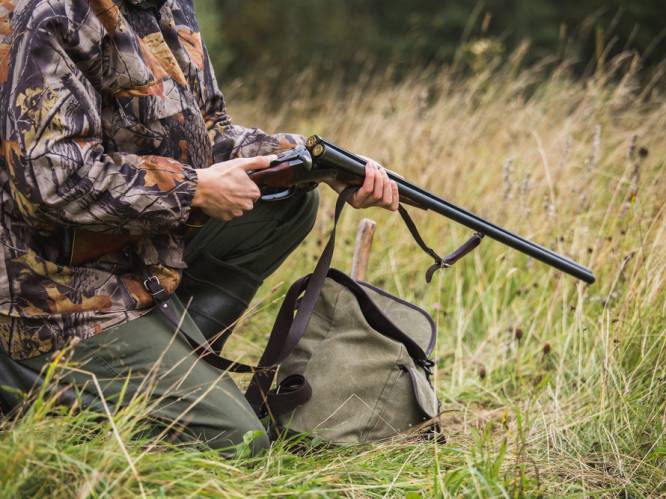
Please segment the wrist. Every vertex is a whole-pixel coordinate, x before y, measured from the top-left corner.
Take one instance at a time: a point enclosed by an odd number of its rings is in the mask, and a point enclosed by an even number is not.
[[[209,173],[208,169],[198,169],[197,172],[197,183],[194,195],[192,199],[192,207],[197,208],[202,208],[205,203],[206,195],[205,193],[208,185]]]

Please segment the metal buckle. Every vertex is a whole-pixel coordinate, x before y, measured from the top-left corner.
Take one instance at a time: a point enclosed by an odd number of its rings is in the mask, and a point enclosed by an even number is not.
[[[424,370],[426,372],[427,376],[431,376],[433,374],[432,369],[435,365],[435,362],[429,359],[419,359],[417,362]]]
[[[161,285],[161,283],[158,277],[153,275],[145,279],[143,283],[144,287],[148,290],[151,295],[154,296],[158,295],[164,292],[165,290]],[[158,287],[157,291],[154,291],[156,287]]]

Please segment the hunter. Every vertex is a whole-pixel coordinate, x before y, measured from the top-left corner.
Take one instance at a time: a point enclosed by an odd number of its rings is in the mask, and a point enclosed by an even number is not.
[[[202,440],[215,449],[232,451],[247,432],[256,432],[252,450],[258,452],[269,445],[264,429],[232,379],[202,360],[156,309],[145,279],[157,281],[170,297],[170,306],[183,315],[182,329],[218,350],[262,283],[302,241],[314,224],[318,203],[316,190],[274,203],[258,202],[260,192],[246,172],[267,167],[277,154],[305,141],[299,134],[270,134],[231,123],[201,36],[192,0],[0,0],[0,68],[1,130],[0,175],[2,258],[0,265],[0,385],[32,386],[59,351],[69,351],[73,368],[63,375],[68,386],[93,408],[101,401],[90,379],[93,373],[101,384],[104,398],[112,404],[125,403],[149,385],[154,402],[149,405],[151,418],[177,430],[174,437],[183,441]],[[357,208],[376,206],[397,210],[398,188],[376,162],[370,160],[365,182],[350,203]],[[208,215],[204,224],[192,222],[197,211]],[[3,393],[5,408],[13,396]]]

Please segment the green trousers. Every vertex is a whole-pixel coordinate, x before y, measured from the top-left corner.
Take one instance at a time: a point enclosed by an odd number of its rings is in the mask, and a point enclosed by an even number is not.
[[[226,454],[233,454],[235,448],[249,431],[254,438],[251,448],[256,453],[266,448],[269,442],[263,427],[231,378],[193,355],[186,341],[166,321],[158,311],[154,310],[145,316],[104,332],[80,343],[74,349],[73,360],[81,363],[83,372],[66,374],[66,382],[74,385],[83,395],[89,406],[101,408],[97,390],[92,382],[92,374],[98,379],[109,406],[127,404],[135,395],[148,394],[149,413],[158,424],[155,429],[166,428],[171,438],[183,441],[202,441]],[[253,293],[263,280],[274,271],[310,231],[314,223],[318,204],[317,192],[313,191],[277,202],[259,202],[252,211],[229,222],[210,220],[186,244],[186,261],[195,275],[186,287],[192,289],[191,306],[197,306],[197,293],[206,294],[206,284],[213,290],[207,299],[230,288],[229,296],[236,297],[240,288],[241,302]],[[190,314],[184,311],[182,303],[190,298],[188,292],[172,298],[174,307],[183,315],[183,328],[190,336],[204,340],[215,328],[204,334]],[[34,372],[40,372],[50,361],[50,354],[20,362]]]

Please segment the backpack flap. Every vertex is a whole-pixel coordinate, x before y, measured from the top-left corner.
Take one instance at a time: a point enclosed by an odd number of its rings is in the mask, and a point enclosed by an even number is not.
[[[409,375],[411,382],[415,398],[418,405],[425,417],[429,419],[437,417],[439,414],[440,403],[424,369],[414,365],[404,365],[402,366]]]
[[[434,321],[426,311],[415,305],[390,294],[383,290],[365,282],[358,282],[377,306],[395,326],[408,335],[428,357],[432,353],[436,339],[436,327]]]

